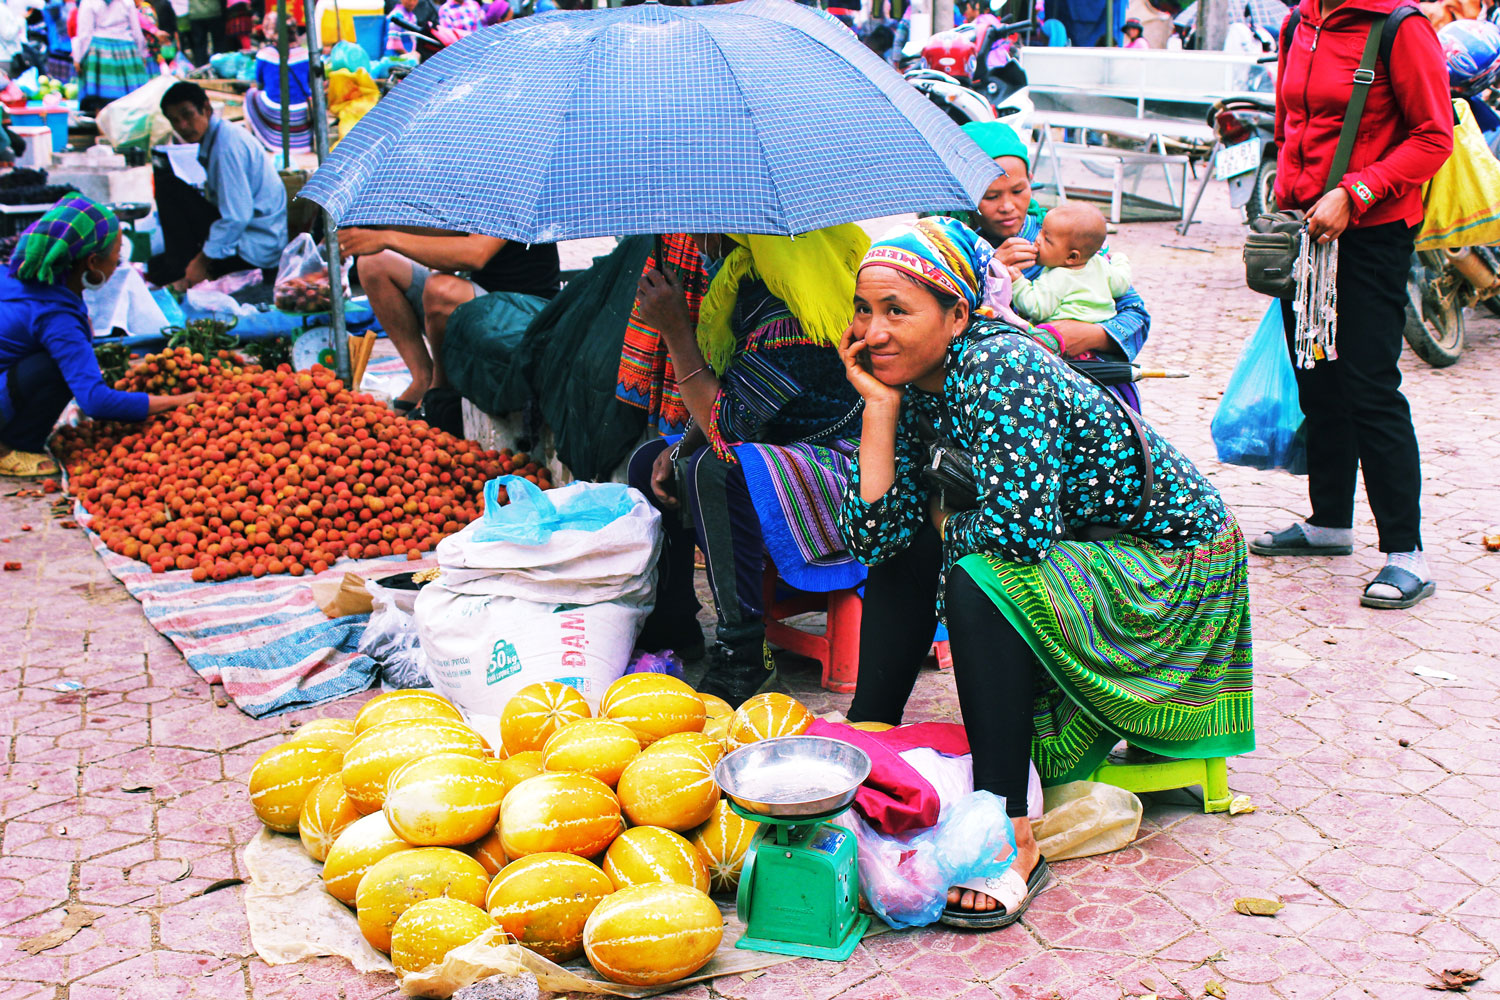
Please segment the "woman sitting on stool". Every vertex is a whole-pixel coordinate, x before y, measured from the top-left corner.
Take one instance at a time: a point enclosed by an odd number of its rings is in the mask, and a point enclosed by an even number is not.
[[[967,227],[951,219],[932,218],[896,230],[870,248],[857,278],[854,321],[841,346],[848,378],[865,400],[861,442],[840,515],[849,549],[868,565],[858,684],[849,719],[898,724],[940,613],[949,630],[957,692],[973,756],[974,786],[1004,797],[1015,829],[1019,857],[1005,877],[951,889],[944,923],[992,928],[1014,922],[1050,878],[1027,818],[1028,761],[1034,759],[1045,784],[1087,778],[1119,741],[1176,758],[1216,758],[1252,750],[1251,644],[1245,543],[1217,491],[1182,454],[1109,393],[1012,328],[971,317],[982,296],[991,248]],[[969,509],[950,510],[922,473],[929,463],[931,427],[945,444],[968,454],[961,466],[979,497]]]

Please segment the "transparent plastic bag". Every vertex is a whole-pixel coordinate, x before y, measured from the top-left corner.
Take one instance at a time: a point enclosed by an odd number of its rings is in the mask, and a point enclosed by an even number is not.
[[[854,830],[859,846],[858,868],[861,890],[874,912],[895,929],[935,924],[945,907],[948,888],[971,879],[1002,876],[1009,868],[1016,852],[1012,824],[1006,814],[1004,798],[985,791],[975,791],[952,803],[935,827],[906,839],[879,833],[851,809],[839,821]]]
[[[587,489],[572,488],[553,492],[563,500],[561,504],[554,504],[545,491],[520,476],[503,476],[487,482],[485,488],[485,507],[481,525],[474,533],[473,540],[483,542],[497,541],[526,545],[545,545],[558,530],[598,531],[615,521],[630,514],[637,503],[628,486],[616,483],[587,484]],[[498,494],[503,487],[509,502],[502,504]]]
[[[1272,300],[1258,328],[1247,341],[1211,423],[1211,433],[1221,462],[1261,469],[1284,469],[1295,474],[1306,474],[1305,440],[1302,434],[1303,416],[1282,320],[1280,300]]]
[[[332,307],[328,266],[317,244],[308,233],[298,235],[285,249],[281,256],[278,276],[274,288],[274,303],[276,308],[285,312],[306,313],[326,312]]]
[[[414,616],[397,606],[390,591],[371,581],[364,581],[374,606],[358,646],[358,651],[372,658],[378,664],[381,681],[387,689],[430,688],[432,683],[422,662],[420,639]]]

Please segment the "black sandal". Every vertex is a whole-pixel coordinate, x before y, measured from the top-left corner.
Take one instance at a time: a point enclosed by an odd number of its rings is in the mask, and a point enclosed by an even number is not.
[[[394,398],[391,402],[392,408],[396,413],[405,415],[416,409],[419,403],[398,398]]]
[[[1271,544],[1253,541],[1248,544],[1248,548],[1251,553],[1266,556],[1331,556],[1352,554],[1352,545],[1331,545],[1319,546],[1310,544],[1300,526],[1295,524],[1279,532],[1267,533]]]
[[[1386,565],[1366,587],[1360,601],[1362,606],[1378,609],[1406,609],[1433,595],[1436,589],[1434,581],[1424,581],[1414,573],[1396,566]],[[1382,584],[1396,588],[1402,596],[1396,599],[1370,596],[1369,587]]]

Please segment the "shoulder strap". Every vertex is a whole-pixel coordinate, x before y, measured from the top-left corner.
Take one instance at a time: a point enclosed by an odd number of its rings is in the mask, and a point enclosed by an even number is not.
[[[1411,4],[1400,4],[1387,17],[1385,29],[1380,39],[1379,52],[1381,61],[1389,68],[1391,64],[1393,47],[1400,24],[1409,16],[1420,12],[1419,8]]]
[[[1372,20],[1360,63],[1354,75],[1353,87],[1324,191],[1325,194],[1337,187],[1346,173],[1370,86],[1374,78],[1374,68],[1388,19],[1388,15],[1378,15]]]
[[[1279,51],[1285,52],[1292,39],[1301,20],[1300,9],[1294,8],[1284,21],[1279,40]]]

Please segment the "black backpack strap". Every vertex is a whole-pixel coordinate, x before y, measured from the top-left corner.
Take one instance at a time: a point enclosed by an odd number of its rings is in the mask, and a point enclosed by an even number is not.
[[[1411,4],[1403,4],[1398,6],[1388,15],[1384,32],[1380,39],[1379,50],[1380,59],[1388,67],[1388,73],[1391,65],[1393,46],[1400,24],[1409,16],[1420,13],[1420,9],[1416,6]]]
[[[1279,52],[1286,52],[1294,36],[1301,19],[1300,9],[1294,7],[1291,12],[1284,20],[1279,39]]]
[[[1372,19],[1359,67],[1355,72],[1351,95],[1339,135],[1337,146],[1324,189],[1325,194],[1339,186],[1347,170],[1370,86],[1374,79],[1374,69],[1388,19],[1388,15],[1379,15]]]

